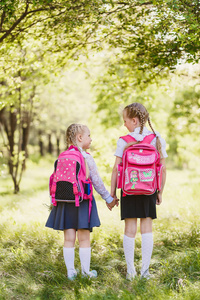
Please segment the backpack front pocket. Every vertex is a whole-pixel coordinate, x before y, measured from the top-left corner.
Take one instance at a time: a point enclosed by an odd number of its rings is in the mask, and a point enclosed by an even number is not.
[[[56,185],[55,200],[59,202],[61,201],[64,202],[75,202],[76,197],[75,194],[80,193],[79,198],[79,202],[81,202],[83,198],[81,195],[80,185],[78,181],[78,176],[80,168],[80,164],[77,161],[70,159],[67,158],[57,159],[56,170]],[[75,185],[77,188],[76,192],[75,190]]]
[[[154,169],[145,169],[143,170],[139,170],[139,175],[141,183],[142,182],[152,182],[155,178],[155,173]]]
[[[125,175],[124,190],[131,193],[132,191],[133,195],[135,191],[141,191],[141,193],[144,191],[150,192],[154,192],[155,186],[155,170],[150,168],[138,169],[134,167],[130,167],[125,170]]]
[[[56,183],[56,190],[55,197],[56,201],[73,201],[74,203],[75,199],[75,196],[73,192],[73,184],[69,182],[65,181],[60,181]]]
[[[127,154],[127,159],[128,163],[136,165],[148,165],[153,164],[156,160],[156,153],[152,153],[152,151],[142,150],[144,149],[139,149],[138,148],[137,153],[133,152],[130,150]]]

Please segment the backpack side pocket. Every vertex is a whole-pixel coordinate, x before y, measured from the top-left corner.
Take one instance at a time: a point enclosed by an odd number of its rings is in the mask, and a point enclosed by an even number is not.
[[[162,187],[162,183],[163,169],[163,165],[161,164],[160,163],[157,167],[157,177],[156,175],[157,179],[157,190],[160,191]]]
[[[121,162],[119,165],[118,163],[117,170],[117,188],[120,188],[118,189],[122,188],[122,175],[123,167]]]

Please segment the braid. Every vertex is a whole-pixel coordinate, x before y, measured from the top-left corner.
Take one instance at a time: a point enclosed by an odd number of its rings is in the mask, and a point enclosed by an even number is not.
[[[139,117],[140,125],[141,125],[140,128],[140,132],[138,133],[142,134],[145,123],[145,117],[143,113],[142,114],[141,110],[137,109],[137,113]]]
[[[140,103],[135,102],[125,107],[124,110],[126,110],[127,114],[127,115],[129,118],[133,118],[138,117],[140,124],[140,132],[138,133],[142,134],[143,130],[144,127],[149,115],[145,107]]]
[[[156,135],[156,134],[152,126],[150,119],[150,117],[148,117],[148,123],[153,133]]]
[[[87,126],[80,124],[72,124],[67,128],[66,135],[66,139],[67,147],[68,149],[70,145],[72,145],[77,146],[76,142],[76,138],[77,134],[82,133],[83,133],[84,129]]]
[[[86,125],[78,124],[71,124],[67,129],[66,133],[66,137],[67,149],[71,145],[77,146],[76,139],[77,134],[82,133],[83,133],[85,128],[87,127]],[[89,176],[89,168],[86,159],[84,158],[85,165],[86,169],[86,178],[90,177]],[[80,149],[79,150],[80,152]]]
[[[153,133],[156,135],[156,134],[152,126],[149,116],[149,114],[145,107],[140,103],[139,103],[136,102],[129,105],[127,105],[124,109],[126,112],[127,117],[132,119],[133,118],[137,117],[139,119],[140,125],[140,132],[138,133],[142,134],[145,124],[148,120],[148,123]],[[160,140],[158,136],[156,136],[156,147],[158,150],[162,159],[163,156],[162,153],[162,149]]]
[[[161,143],[159,138],[156,134],[151,123],[150,118],[149,116],[148,118],[148,123],[151,129],[156,136],[156,147],[160,154],[161,158],[163,157]]]

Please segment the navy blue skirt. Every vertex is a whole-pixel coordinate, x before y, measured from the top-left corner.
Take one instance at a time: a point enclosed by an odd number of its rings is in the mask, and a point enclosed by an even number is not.
[[[124,198],[121,191],[121,220],[123,220],[127,218],[145,218],[149,217],[153,219],[157,218],[156,211],[156,206],[157,192],[151,195],[126,195]]]
[[[79,207],[75,207],[75,203],[61,202],[57,202],[57,206],[53,206],[45,226],[57,230],[74,229],[78,230],[79,229],[87,229],[91,231],[93,227],[98,227],[100,226],[100,222],[97,210],[96,202],[94,198],[93,196],[91,213],[89,222],[89,200],[84,200],[81,202]]]

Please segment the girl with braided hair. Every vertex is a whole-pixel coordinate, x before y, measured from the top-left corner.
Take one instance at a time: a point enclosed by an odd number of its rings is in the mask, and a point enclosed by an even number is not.
[[[152,195],[129,195],[123,196],[121,192],[121,219],[125,221],[125,228],[123,242],[125,257],[127,265],[127,274],[126,278],[130,280],[134,278],[136,275],[134,264],[134,252],[135,238],[137,230],[137,218],[140,218],[140,229],[142,237],[142,260],[141,277],[148,278],[150,277],[149,268],[153,247],[152,220],[156,218],[156,204],[160,205],[162,201],[162,195],[166,177],[165,157],[167,157],[165,140],[161,137],[159,133],[154,131],[150,119],[149,114],[144,106],[139,103],[132,103],[124,108],[123,113],[124,125],[128,130],[130,135],[135,138],[136,141],[140,142],[148,135],[154,133],[155,137],[151,143],[159,151],[161,159],[161,164],[163,164],[163,174],[161,191],[157,192],[157,191]],[[125,140],[119,137],[115,154],[116,158],[111,179],[111,196],[116,197],[117,175],[117,165],[121,163],[124,149],[128,145]],[[147,120],[152,132],[145,127]]]
[[[63,253],[68,275],[68,279],[73,280],[77,276],[77,272],[74,267],[74,248],[76,237],[76,231],[79,244],[79,253],[81,264],[82,275],[90,278],[98,276],[96,270],[90,271],[90,260],[91,256],[90,237],[90,233],[94,227],[100,227],[100,222],[94,197],[92,198],[92,208],[89,218],[89,200],[85,200],[80,203],[80,206],[76,207],[74,203],[62,202],[57,202],[57,206],[53,206],[47,222],[45,226],[58,230],[64,231],[64,242]],[[86,176],[89,177],[95,189],[101,196],[105,200],[107,205],[110,210],[116,205],[118,206],[118,199],[113,198],[106,189],[100,176],[99,175],[96,164],[92,156],[84,150],[91,148],[90,147],[91,141],[90,132],[87,126],[80,124],[71,124],[66,131],[67,148],[72,145],[76,146],[82,154],[84,158],[86,167]],[[73,147],[70,151],[76,151]]]

